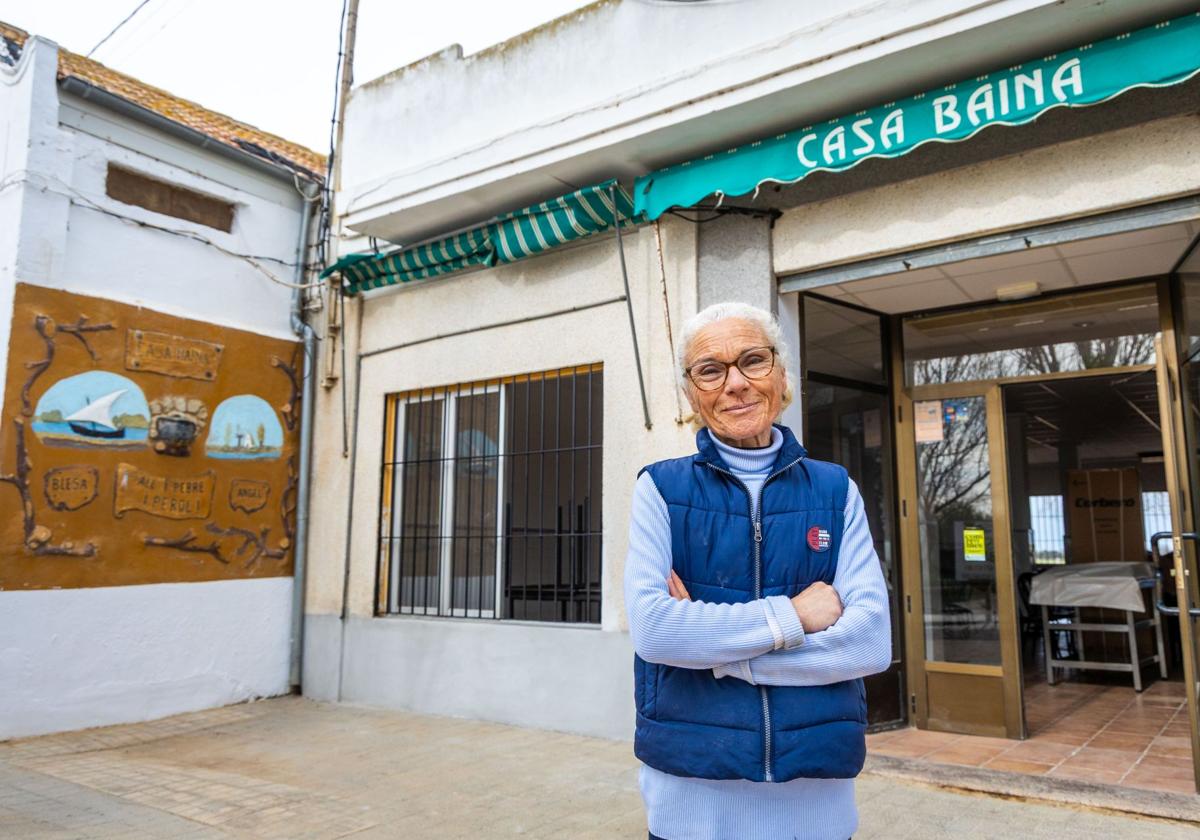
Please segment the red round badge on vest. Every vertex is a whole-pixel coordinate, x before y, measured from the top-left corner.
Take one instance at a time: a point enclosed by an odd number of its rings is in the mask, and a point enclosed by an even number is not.
[[[819,526],[812,526],[807,533],[807,543],[812,550],[820,552],[828,550],[831,544],[831,536],[829,531]]]

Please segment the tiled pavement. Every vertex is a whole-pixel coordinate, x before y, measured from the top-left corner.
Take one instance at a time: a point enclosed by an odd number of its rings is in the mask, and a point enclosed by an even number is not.
[[[209,838],[461,838],[517,836],[535,838],[644,838],[645,824],[636,785],[637,765],[629,744],[492,724],[282,698],[144,723],[0,744],[0,837],[23,840]],[[857,838],[1090,838],[1154,840],[1196,836],[1196,826],[953,792],[865,774],[858,786],[862,823]]]
[[[1151,790],[1195,794],[1191,757],[1189,727],[1181,685],[1158,681],[1139,695],[1130,687],[1064,683],[1051,687],[1042,683],[1026,688],[1026,708],[1031,737],[1024,741],[956,735],[909,728],[869,736],[869,750],[879,755],[1039,775]]]

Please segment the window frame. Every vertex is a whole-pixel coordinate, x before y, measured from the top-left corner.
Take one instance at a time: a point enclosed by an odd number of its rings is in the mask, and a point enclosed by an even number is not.
[[[145,211],[227,234],[233,234],[238,214],[237,203],[146,173],[128,165],[111,160],[107,162],[104,187],[106,197],[124,205],[138,207]]]
[[[604,363],[592,363],[448,385],[421,388],[386,395],[376,556],[376,615],[498,620],[574,626],[593,625],[598,622],[505,616],[506,554],[516,537],[506,533],[506,507],[512,501],[509,497],[509,459],[530,456],[529,452],[514,451],[509,440],[512,389],[520,383],[530,384],[542,379],[603,375]],[[459,413],[462,399],[491,395],[497,394],[495,505],[495,549],[490,564],[479,567],[480,590],[489,573],[494,579],[492,607],[472,606],[468,597],[462,606],[455,607],[455,555],[457,540],[467,538],[456,533],[457,473],[464,459],[459,457]],[[407,471],[412,468],[407,457],[408,406],[441,403],[440,449],[436,458],[440,487],[435,495],[437,511],[430,514],[431,540],[436,540],[436,596],[419,605],[415,583],[406,605],[403,546],[406,538],[404,500]],[[601,414],[599,443],[592,443],[593,418],[588,418],[589,439],[572,445],[571,450],[594,449],[603,452],[603,426]],[[485,434],[491,432],[489,407],[484,414]],[[468,573],[462,577],[469,593],[472,577],[468,560]],[[602,531],[595,535],[600,539],[601,588],[603,559]],[[598,492],[603,495],[602,473]],[[488,504],[480,509],[486,516]],[[481,457],[470,453],[463,458]],[[412,461],[424,460],[419,454]]]
[[[401,557],[390,542],[388,548],[388,585],[386,608],[388,613],[467,618],[495,618],[503,591],[504,503],[503,488],[507,402],[505,382],[494,381],[481,385],[471,384],[465,395],[460,388],[390,397],[394,406],[392,440],[398,443],[406,441],[407,405],[443,402],[440,460],[441,481],[437,515],[439,542],[437,563],[438,593],[436,606],[401,605]],[[497,426],[497,465],[495,577],[494,606],[490,609],[453,606],[454,529],[456,513],[456,475],[459,462],[457,425],[459,399],[492,394],[499,394]],[[384,507],[390,520],[390,531],[381,531],[381,540],[390,532],[393,541],[401,538],[403,530],[405,460],[397,458],[394,443],[389,462],[385,451],[385,466],[391,466],[390,510]]]

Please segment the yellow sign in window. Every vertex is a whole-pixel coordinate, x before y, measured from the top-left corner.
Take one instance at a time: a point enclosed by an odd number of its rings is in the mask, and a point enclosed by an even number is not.
[[[986,562],[986,547],[985,530],[976,528],[964,528],[963,533],[963,552],[964,560],[970,562]]]

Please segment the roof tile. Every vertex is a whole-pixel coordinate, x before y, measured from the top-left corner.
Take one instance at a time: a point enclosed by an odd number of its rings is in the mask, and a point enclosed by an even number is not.
[[[103,90],[239,150],[268,159],[281,160],[316,177],[323,177],[326,163],[325,156],[307,148],[204,107],[105,66],[98,62],[59,47],[58,78],[74,78]],[[0,21],[0,37],[22,48],[28,37],[26,32]]]

